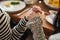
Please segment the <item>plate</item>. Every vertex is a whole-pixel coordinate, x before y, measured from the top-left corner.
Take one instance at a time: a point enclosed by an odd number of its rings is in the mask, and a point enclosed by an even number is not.
[[[49,0],[44,0],[44,3],[51,8],[55,9],[59,9],[60,7],[56,7],[50,4],[48,4]],[[56,5],[55,3],[54,5]]]
[[[54,19],[56,15],[55,14],[51,14],[47,16],[46,17],[46,21],[53,25]]]
[[[5,11],[8,12],[16,12],[21,10],[26,7],[26,5],[23,1],[19,1],[20,4],[16,5],[10,5],[10,7],[7,7],[5,4],[8,2],[16,2],[14,1],[4,1],[0,2],[0,8]]]

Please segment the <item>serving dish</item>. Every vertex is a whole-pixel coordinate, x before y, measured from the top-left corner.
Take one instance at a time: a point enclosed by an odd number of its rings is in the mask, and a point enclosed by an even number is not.
[[[25,8],[26,6],[26,4],[22,1],[3,1],[1,2],[0,3],[0,8],[5,11],[8,12],[16,12],[21,10]],[[11,4],[11,2],[12,2],[12,3]],[[18,4],[18,2],[19,2],[19,3]]]
[[[44,3],[51,8],[55,9],[59,9],[60,7],[60,5],[59,0],[44,0]]]

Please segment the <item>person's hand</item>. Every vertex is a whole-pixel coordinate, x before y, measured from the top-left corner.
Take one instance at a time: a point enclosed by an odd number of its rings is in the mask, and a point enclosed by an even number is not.
[[[33,6],[33,12],[34,10],[37,14],[38,13],[46,15],[49,15],[50,13],[42,10],[42,8],[38,6]]]
[[[34,17],[36,16],[40,16],[41,17],[46,15],[44,14],[48,13],[42,10],[41,9],[39,6],[33,6],[27,13],[26,15],[28,20],[29,20]]]
[[[39,12],[42,13],[42,11],[40,7],[38,6],[33,6],[32,10],[37,13]]]
[[[39,13],[36,12],[34,8],[31,8],[26,14],[26,19],[29,20],[36,16],[39,16]]]
[[[39,14],[34,12],[34,11],[30,13],[27,14],[29,15],[26,15],[26,19],[29,20],[36,16],[39,16]]]

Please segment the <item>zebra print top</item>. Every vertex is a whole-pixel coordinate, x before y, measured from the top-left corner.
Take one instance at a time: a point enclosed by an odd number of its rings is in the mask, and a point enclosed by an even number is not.
[[[12,30],[10,27],[10,18],[8,14],[4,13],[0,13],[0,40],[20,40],[22,35],[23,35],[26,29],[27,29],[26,25],[27,19],[26,21],[25,17],[21,19],[19,23],[18,22],[18,26],[17,24]]]

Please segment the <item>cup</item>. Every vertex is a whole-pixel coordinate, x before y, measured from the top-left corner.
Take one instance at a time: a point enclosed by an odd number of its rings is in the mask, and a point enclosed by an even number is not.
[[[25,0],[23,1],[27,4],[34,4],[38,2],[38,0]]]

